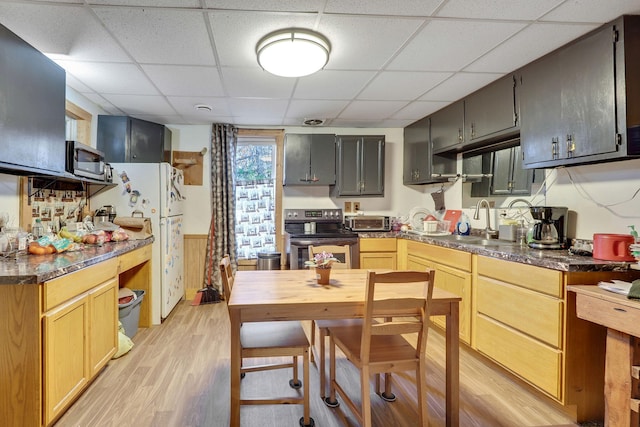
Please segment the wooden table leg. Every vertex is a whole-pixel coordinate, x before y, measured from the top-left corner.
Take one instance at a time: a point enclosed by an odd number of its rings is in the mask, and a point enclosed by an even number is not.
[[[459,305],[457,301],[450,303],[450,312],[446,316],[446,412],[446,427],[457,427],[459,424]]]
[[[240,423],[240,404],[241,356],[240,327],[241,323],[239,310],[233,309],[230,312],[231,328],[230,353],[230,391],[231,395],[230,404],[230,426],[235,427],[239,427]]]
[[[632,386],[631,367],[634,362],[635,341],[633,337],[622,332],[609,328],[607,329],[605,375],[605,427],[626,427],[631,425],[638,425],[636,419],[635,424],[632,423],[632,416],[630,406],[632,396]]]

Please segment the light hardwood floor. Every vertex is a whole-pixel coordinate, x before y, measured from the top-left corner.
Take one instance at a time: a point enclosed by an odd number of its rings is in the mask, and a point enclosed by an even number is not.
[[[229,425],[229,327],[228,312],[224,303],[193,306],[182,301],[163,324],[149,329],[140,329],[134,339],[135,346],[130,353],[109,363],[103,372],[57,423],[55,427],[78,426],[137,426],[223,427]],[[461,348],[460,361],[460,426],[472,427],[575,426],[567,417],[553,405],[508,376]],[[375,426],[400,426],[413,427],[418,425],[414,385],[409,376],[397,375],[394,390],[399,398],[395,403],[387,403],[373,395],[372,406]],[[428,344],[428,398],[430,425],[434,427],[444,426],[444,338],[437,330],[430,330]],[[243,406],[241,410],[242,426],[297,426],[303,410],[298,404],[272,406]],[[317,426],[328,427],[358,425],[344,404],[338,410],[326,408],[319,397],[318,372],[312,364],[310,381],[311,393],[311,414]],[[272,390],[297,392],[288,388],[289,371],[249,373],[242,381],[243,396],[250,396],[253,390],[268,394]],[[357,372],[344,360],[340,360],[338,375],[352,376],[352,395],[357,396]]]

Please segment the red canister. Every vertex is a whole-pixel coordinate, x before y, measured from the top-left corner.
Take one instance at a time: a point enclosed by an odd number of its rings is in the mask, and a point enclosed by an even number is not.
[[[629,246],[634,243],[634,237],[630,235],[620,234],[597,234],[599,233],[593,235],[593,258],[602,260],[615,261],[635,261],[635,258],[630,254]]]

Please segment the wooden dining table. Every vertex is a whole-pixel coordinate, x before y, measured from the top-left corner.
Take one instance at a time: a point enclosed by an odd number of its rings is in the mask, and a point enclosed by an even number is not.
[[[320,285],[316,283],[315,272],[311,270],[276,270],[240,271],[236,273],[233,289],[228,302],[231,324],[230,386],[231,393],[230,426],[240,426],[240,378],[241,358],[240,327],[243,322],[251,322],[289,320],[311,320],[357,318],[363,318],[367,270],[361,269],[332,269],[330,285]],[[434,287],[431,311],[431,316],[442,315],[446,316],[446,361],[445,366],[446,389],[445,394],[446,426],[459,426],[459,303],[462,297]],[[414,295],[423,295],[422,287],[416,287]]]

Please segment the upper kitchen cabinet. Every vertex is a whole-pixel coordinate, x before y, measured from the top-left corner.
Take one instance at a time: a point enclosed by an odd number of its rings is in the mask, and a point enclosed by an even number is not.
[[[521,92],[521,140],[526,168],[558,166],[617,160],[640,156],[640,61],[637,54],[640,50],[640,16],[623,16],[523,68]]]
[[[534,170],[522,168],[522,156],[521,145],[509,148],[498,150],[493,153],[493,159],[492,174],[490,192],[491,195],[530,195],[534,174]]]
[[[97,148],[105,153],[106,162],[117,163],[148,163],[171,162],[171,132],[163,125],[126,116],[119,116],[99,115],[98,121]]]
[[[5,27],[0,24],[0,172],[21,175],[34,174],[63,175],[65,171],[65,85],[66,76],[64,70],[48,58]]]
[[[516,89],[518,80],[517,76],[510,74],[496,81],[466,97],[464,101],[465,116],[464,147],[480,144],[489,140],[501,139],[518,132],[518,102]]]
[[[284,146],[285,153],[284,166],[284,185],[334,185],[336,181],[336,163],[335,134],[286,134]]]
[[[431,120],[430,125],[430,134],[433,153],[437,153],[454,150],[459,150],[463,146],[465,141],[464,132],[464,101],[460,100],[438,111],[430,116]]]
[[[430,137],[430,118],[426,117],[404,128],[404,147],[403,170],[403,184],[408,185],[427,184],[429,183],[440,182],[448,176],[452,176],[456,174],[456,157],[455,153],[444,153],[437,155],[432,154]]]
[[[336,165],[337,173],[335,192],[338,197],[353,196],[384,196],[385,136],[337,136],[337,161]]]

